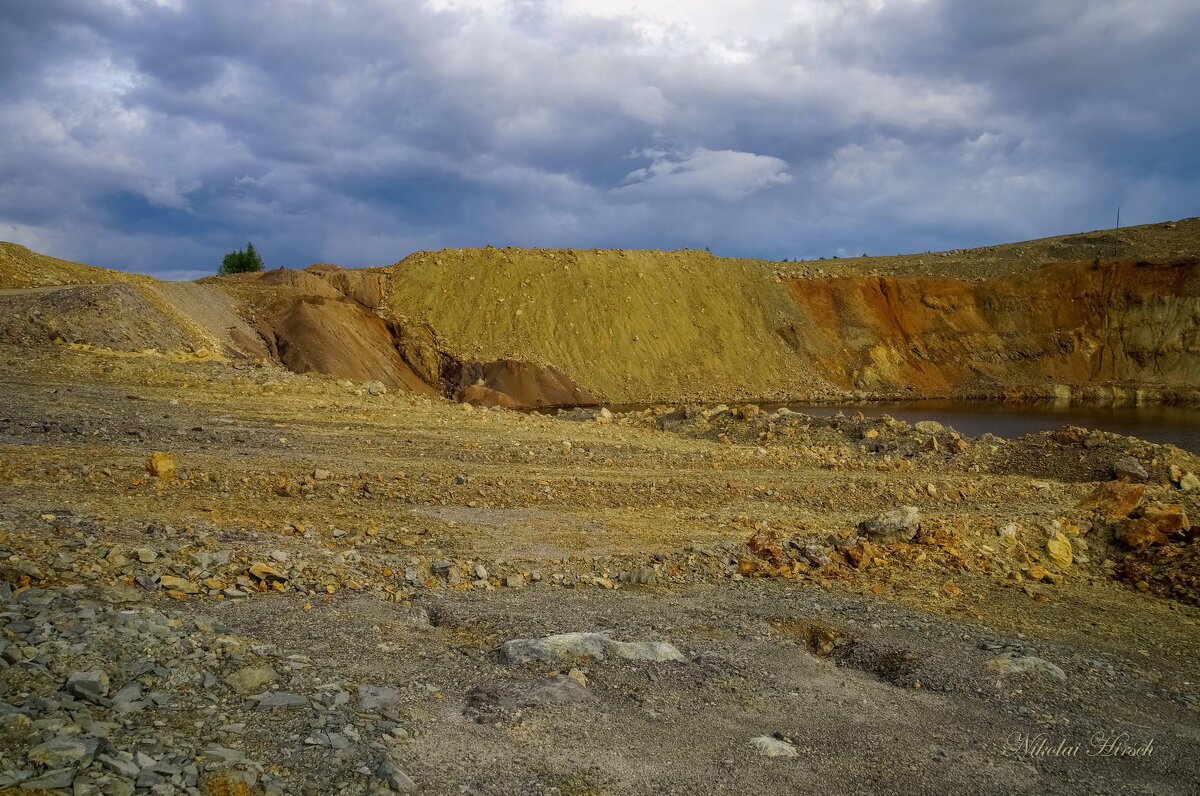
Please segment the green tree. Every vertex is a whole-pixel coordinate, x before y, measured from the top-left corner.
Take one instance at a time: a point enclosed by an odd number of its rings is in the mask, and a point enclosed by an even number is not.
[[[233,252],[226,254],[218,272],[221,275],[251,272],[257,272],[263,270],[263,261],[254,248],[252,242],[248,242],[246,249]]]

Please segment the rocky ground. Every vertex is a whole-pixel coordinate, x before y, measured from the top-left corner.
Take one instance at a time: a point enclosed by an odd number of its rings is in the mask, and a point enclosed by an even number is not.
[[[1200,568],[1190,518],[1200,514],[1200,461],[1180,449],[1072,427],[1019,440],[967,438],[937,424],[764,412],[755,407],[665,407],[624,415],[578,410],[555,417],[482,409],[254,365],[73,350],[38,352],[0,343],[0,778],[0,793],[664,793],[735,792],[1194,793],[1200,770],[1193,751],[1200,736]]]

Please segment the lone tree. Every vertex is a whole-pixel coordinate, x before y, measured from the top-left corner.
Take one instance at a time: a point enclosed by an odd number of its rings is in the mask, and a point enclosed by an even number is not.
[[[251,272],[257,272],[263,270],[263,262],[251,243],[248,243],[245,250],[240,250],[226,254],[218,273],[222,275]]]

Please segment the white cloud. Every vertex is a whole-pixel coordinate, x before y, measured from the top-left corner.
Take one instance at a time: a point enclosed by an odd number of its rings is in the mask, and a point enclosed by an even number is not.
[[[622,110],[632,118],[655,125],[661,125],[666,122],[670,113],[673,109],[660,90],[654,86],[639,86],[628,89],[618,100]]]
[[[715,151],[699,147],[684,154],[675,154],[658,151],[646,151],[640,154],[653,158],[649,166],[628,173],[619,191],[638,198],[715,198],[727,201],[743,199],[755,192],[774,185],[787,184],[792,179],[783,160],[771,156],[728,150]]]

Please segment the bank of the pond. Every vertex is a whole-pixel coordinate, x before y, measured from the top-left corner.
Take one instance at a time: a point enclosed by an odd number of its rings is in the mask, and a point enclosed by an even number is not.
[[[1200,409],[1169,405],[1087,405],[1040,402],[1023,403],[952,400],[924,400],[901,402],[870,402],[837,404],[769,403],[759,404],[764,410],[773,411],[782,407],[816,416],[831,416],[840,412],[849,415],[859,412],[870,417],[887,415],[913,423],[924,420],[935,420],[968,436],[977,436],[987,433],[1009,439],[1071,425],[1126,435],[1161,444],[1170,444],[1200,455]],[[647,405],[609,406],[614,413],[645,410]],[[547,414],[556,414],[559,410],[547,410]]]

